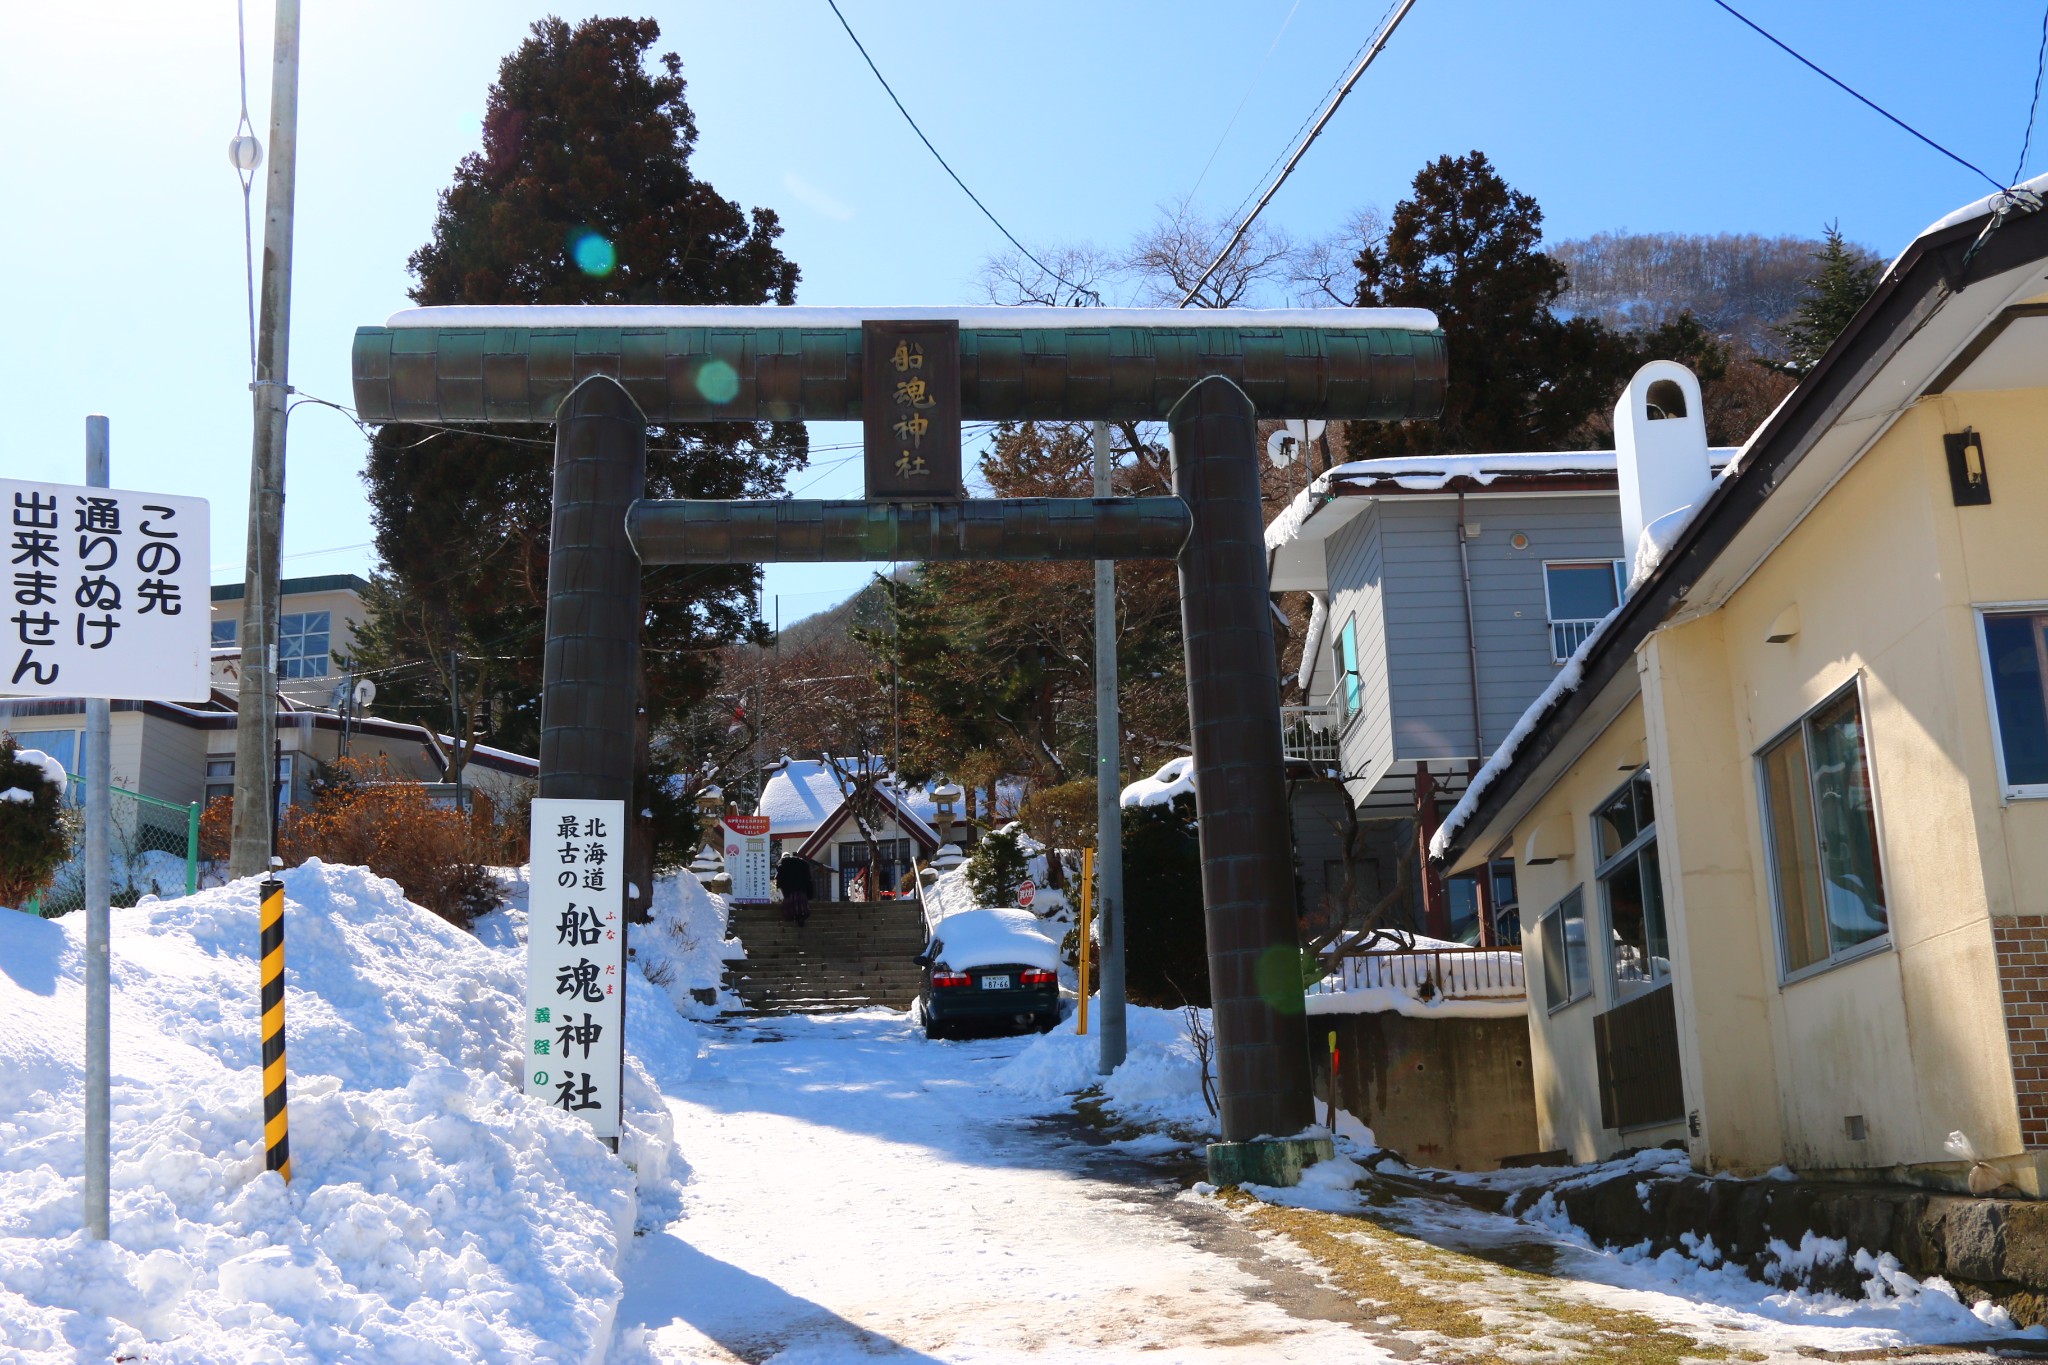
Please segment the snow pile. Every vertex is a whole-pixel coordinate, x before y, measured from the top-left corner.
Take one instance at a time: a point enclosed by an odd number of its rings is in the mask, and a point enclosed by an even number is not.
[[[650,923],[629,928],[629,945],[643,978],[663,990],[677,1011],[687,1015],[707,1015],[742,1007],[724,986],[727,957],[743,955],[743,948],[726,940],[730,910],[726,899],[707,891],[692,874],[659,875],[654,882]]]
[[[1329,618],[1328,595],[1324,592],[1313,592],[1311,596],[1311,615],[1304,634],[1301,659],[1296,678],[1297,684],[1305,692],[1310,687],[1321,653],[1323,636],[1327,628]]]
[[[1125,807],[1138,806],[1169,805],[1182,794],[1193,798],[1195,789],[1192,774],[1192,756],[1180,756],[1169,761],[1148,778],[1143,778],[1125,787],[1120,794],[1120,805]]]
[[[1019,964],[1056,972],[1060,966],[1059,943],[1045,932],[1038,917],[1026,909],[1007,907],[972,909],[950,914],[936,924],[932,932],[939,953],[937,961],[958,971],[1007,964]]]
[[[486,944],[406,901],[396,884],[365,871],[310,862],[285,874],[292,1184],[265,1172],[257,1004],[257,901],[254,881],[113,911],[112,1243],[89,1243],[79,1230],[82,1175],[83,915],[53,921],[0,911],[0,1009],[11,1022],[0,1058],[0,1335],[28,1361],[121,1358],[204,1360],[598,1359],[606,1349],[621,1288],[615,1270],[636,1226],[667,1219],[680,1207],[680,1164],[665,1103],[637,1056],[628,1055],[622,1161],[575,1118],[523,1094],[517,1084],[524,955]],[[694,1032],[653,991],[627,994],[635,1053],[693,1052]]]
[[[1065,1026],[1038,1038],[993,1074],[994,1083],[1033,1098],[1059,1098],[1099,1087],[1107,1106],[1122,1119],[1163,1123],[1213,1136],[1219,1131],[1201,1096],[1201,1070],[1182,1011],[1126,1006],[1127,1053],[1124,1061],[1109,1077],[1099,1076],[1100,1040],[1098,1034],[1078,1035]],[[1099,1020],[1099,1007],[1091,1004],[1091,1015]],[[1201,1013],[1206,1025],[1210,1012]]]
[[[1693,505],[1687,505],[1660,516],[1642,528],[1633,552],[1627,590],[1631,595],[1654,572],[1686,526],[1692,521],[1695,509]]]

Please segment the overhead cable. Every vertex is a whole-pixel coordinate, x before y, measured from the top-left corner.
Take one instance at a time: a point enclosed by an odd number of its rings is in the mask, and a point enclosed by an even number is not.
[[[2009,187],[1990,175],[1981,168],[1934,140],[1848,85],[1767,31],[1736,9],[1726,0],[1711,1],[1776,47],[1918,140],[1987,181],[1997,191],[2004,191]]]
[[[1077,301],[1084,298],[1097,305],[1101,303],[1100,295],[1095,290],[1070,281],[1039,259],[1021,243],[964,182],[931,142],[897,96],[840,10],[837,0],[826,1],[869,68],[911,128],[953,181],[1012,246],[1047,275],[1074,291]]]
[[[1220,251],[1185,294],[1179,305],[1186,308],[1240,242],[1257,218],[1288,178],[1354,86],[1383,48],[1416,0],[1402,1],[1371,41],[1273,181],[1232,233]]]
[[[2017,185],[2021,179],[2031,145],[2031,139],[2039,104],[2044,68],[2048,68],[2048,7],[2044,7],[2041,39],[2037,56],[2037,68],[2033,86],[2033,94],[2022,147],[2012,178],[2012,183]]]

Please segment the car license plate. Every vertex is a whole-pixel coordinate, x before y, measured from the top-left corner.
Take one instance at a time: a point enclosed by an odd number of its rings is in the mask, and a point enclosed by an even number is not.
[[[1005,990],[1011,988],[1011,977],[1007,974],[999,975],[985,975],[981,980],[981,988],[988,989]]]

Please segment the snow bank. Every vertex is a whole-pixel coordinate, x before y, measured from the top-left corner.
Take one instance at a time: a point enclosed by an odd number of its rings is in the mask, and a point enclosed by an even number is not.
[[[1059,943],[1045,932],[1038,917],[1028,910],[1019,908],[981,908],[952,913],[939,922],[931,931],[940,948],[939,962],[958,970],[1015,963],[1055,972],[1060,968]]]
[[[285,873],[292,1184],[264,1171],[257,1007],[257,899],[253,880],[113,912],[112,1243],[90,1244],[79,1230],[82,1174],[83,915],[50,921],[0,911],[0,1011],[11,1022],[0,1055],[0,1337],[30,1362],[127,1356],[158,1361],[535,1359],[596,1361],[606,1349],[621,1288],[614,1270],[637,1225],[667,1220],[680,1207],[680,1164],[666,1107],[640,1056],[694,1056],[694,1032],[655,991],[628,991],[627,1129],[617,1158],[578,1120],[524,1095],[516,1084],[524,955],[480,941],[406,901],[396,884],[356,868],[309,863]]]
[[[1201,1097],[1200,1068],[1182,1012],[1131,1005],[1126,1008],[1127,1052],[1125,1060],[1110,1077],[1099,1076],[1100,1038],[1094,1033],[1079,1036],[1066,1026],[1039,1037],[993,1074],[995,1083],[1034,1098],[1059,1098],[1099,1087],[1110,1111],[1127,1120],[1164,1123],[1211,1137],[1220,1131]],[[1099,1005],[1091,1005],[1091,1015],[1099,1020]]]
[[[1148,778],[1143,778],[1123,788],[1119,800],[1123,807],[1169,805],[1181,795],[1193,796],[1195,791],[1192,775],[1192,756],[1180,756],[1169,761]]]

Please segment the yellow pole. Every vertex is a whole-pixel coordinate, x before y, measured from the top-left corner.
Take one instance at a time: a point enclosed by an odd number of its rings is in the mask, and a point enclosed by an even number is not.
[[[1078,988],[1077,1035],[1087,1035],[1091,962],[1091,947],[1094,849],[1084,849],[1084,864],[1081,878],[1078,941]]]
[[[266,1169],[278,1171],[288,1183],[290,1176],[287,1112],[284,1007],[284,883],[269,877],[260,885],[260,993]]]

